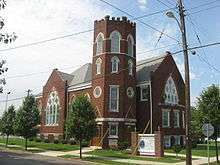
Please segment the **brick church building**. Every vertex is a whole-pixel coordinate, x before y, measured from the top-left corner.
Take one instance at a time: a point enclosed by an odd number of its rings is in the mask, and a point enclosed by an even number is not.
[[[65,136],[64,125],[68,110],[68,104],[81,94],[86,95],[96,109],[97,119],[96,118],[98,131],[96,137],[92,139],[91,144],[93,146],[109,147],[111,145],[115,145],[120,141],[128,141],[130,144],[130,134],[135,131],[142,132],[149,121],[149,124],[146,133],[154,133],[159,127],[164,133],[164,145],[168,147],[173,144],[183,143],[185,131],[185,113],[184,90],[184,82],[172,56],[169,52],[161,56],[156,57],[137,62],[136,59],[136,24],[130,21],[125,17],[117,18],[106,16],[105,18],[94,23],[94,35],[92,63],[87,63],[71,73],[64,73],[55,68],[43,88],[42,94],[37,97],[41,114],[40,136],[45,138],[54,139],[61,139]]]

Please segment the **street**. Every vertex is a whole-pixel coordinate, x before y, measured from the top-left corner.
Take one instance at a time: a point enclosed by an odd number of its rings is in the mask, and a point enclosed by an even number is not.
[[[82,165],[89,164],[82,161],[76,160],[65,160],[61,158],[51,157],[38,155],[36,154],[16,153],[15,153],[4,151],[0,151],[0,165],[71,165]]]

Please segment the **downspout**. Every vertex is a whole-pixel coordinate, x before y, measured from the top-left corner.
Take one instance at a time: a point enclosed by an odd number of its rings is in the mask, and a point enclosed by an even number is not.
[[[64,119],[66,122],[66,120],[68,116],[68,105],[67,107],[68,103],[68,83],[66,79],[65,83],[65,87],[64,91],[65,89],[64,94]],[[66,131],[64,132],[65,134],[64,140],[65,138],[66,140],[67,134],[66,136]],[[64,129],[65,131],[65,121],[64,123]]]
[[[150,134],[154,133],[153,132],[153,109],[152,96],[152,88],[151,79],[150,81]]]

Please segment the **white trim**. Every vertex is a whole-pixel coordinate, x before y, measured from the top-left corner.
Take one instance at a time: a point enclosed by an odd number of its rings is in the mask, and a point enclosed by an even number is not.
[[[120,92],[120,86],[118,85],[109,85],[109,111],[112,112],[119,112],[119,106]],[[111,109],[111,88],[117,88],[117,99],[116,97],[117,101],[117,109]]]
[[[108,138],[118,138],[118,127],[119,123],[117,122],[108,122],[109,134]],[[111,126],[116,126],[116,134],[114,135],[110,135],[111,130]]]
[[[117,56],[113,56],[111,59],[111,73],[118,73],[119,69],[119,66],[120,60]],[[113,70],[114,66],[113,68],[114,65],[114,62],[116,62],[116,70]]]
[[[136,119],[126,118],[96,118],[96,122],[136,122],[137,120]]]
[[[137,84],[136,86],[138,87],[146,85],[150,85],[150,81],[144,81],[142,82]]]
[[[149,86],[150,89],[150,84],[148,85],[144,85],[140,85],[140,101],[149,101],[147,97],[147,99],[143,99],[143,91],[141,90],[145,89],[148,89],[148,86]]]
[[[152,85],[150,80],[150,92],[149,90],[150,94],[150,123],[151,121],[150,130],[151,135],[153,132],[153,109],[152,96]]]
[[[130,37],[131,41],[131,55],[127,54],[131,57],[135,56],[134,55],[134,39],[132,35],[130,33],[127,37],[127,50],[129,50],[128,40]]]
[[[120,42],[122,38],[121,35],[121,33],[117,30],[115,30],[111,32],[110,35],[110,51],[113,53],[120,53],[121,51],[121,46]],[[112,36],[114,33],[119,34],[119,42],[118,45],[119,43],[118,48],[118,52],[112,52]]]
[[[180,110],[175,110],[177,109],[173,110],[173,124],[174,128],[180,128]],[[175,119],[174,121],[175,117],[175,113],[178,112],[177,115],[178,113],[177,120],[177,126],[174,125],[175,121],[174,123]]]
[[[162,127],[165,128],[170,128],[170,111],[172,110],[168,109],[162,109]],[[166,126],[163,125],[163,112],[168,112],[168,120],[167,118],[168,122],[168,125]]]
[[[87,89],[92,87],[92,83],[90,82],[88,83],[83,83],[78,85],[72,86],[71,85],[68,89],[68,92],[82,90],[83,89]]]
[[[95,98],[99,98],[101,96],[102,92],[102,90],[100,86],[96,86],[93,91],[93,94]],[[96,93],[96,90],[100,90],[98,91],[100,92],[98,96]]]
[[[126,53],[120,53],[122,52],[118,53],[108,52],[104,52],[93,56],[93,58],[95,58],[99,56],[107,54],[112,55],[112,54],[115,55],[115,54],[120,55],[124,55],[134,59],[137,59],[134,57],[130,56]]]

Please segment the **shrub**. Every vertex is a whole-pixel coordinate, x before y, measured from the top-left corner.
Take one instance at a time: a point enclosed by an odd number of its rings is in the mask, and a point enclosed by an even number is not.
[[[35,139],[33,138],[29,138],[29,141],[33,141]]]
[[[45,144],[46,143],[49,143],[49,139],[44,139]]]
[[[82,143],[82,147],[88,147],[89,145],[89,141],[83,140]]]
[[[41,142],[41,139],[40,138],[36,138],[35,141],[36,142]]]
[[[178,157],[178,154],[182,151],[183,147],[180,145],[176,145],[172,146],[173,151],[176,153],[176,157]]]
[[[71,145],[76,145],[77,144],[75,140],[69,140],[68,144],[69,143]]]
[[[127,141],[119,141],[118,144],[118,149],[120,150],[124,150],[128,148],[129,146],[129,142]]]
[[[67,144],[67,140],[63,140],[65,139],[61,140],[62,145],[63,144]]]
[[[59,142],[59,140],[55,139],[54,142],[54,144],[58,144]]]

